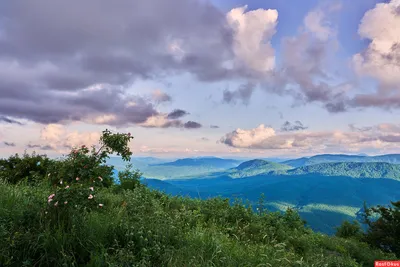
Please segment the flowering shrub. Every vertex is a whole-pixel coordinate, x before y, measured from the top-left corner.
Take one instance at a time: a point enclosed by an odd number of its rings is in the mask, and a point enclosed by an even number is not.
[[[90,149],[84,145],[78,148],[73,148],[65,159],[57,161],[49,170],[47,176],[53,188],[53,193],[48,196],[47,203],[47,213],[49,217],[58,221],[62,220],[64,224],[70,225],[69,210],[73,209],[82,212],[89,212],[95,208],[100,209],[105,205],[97,200],[96,194],[101,188],[110,186],[113,182],[113,167],[105,165],[106,160],[112,152],[122,156],[125,161],[130,160],[131,153],[128,146],[129,141],[133,138],[130,134],[122,134],[120,133],[114,134],[107,130],[104,130],[100,140],[100,147],[97,151],[95,145]]]

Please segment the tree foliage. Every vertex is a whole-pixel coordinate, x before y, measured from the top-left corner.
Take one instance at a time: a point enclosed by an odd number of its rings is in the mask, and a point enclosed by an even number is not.
[[[373,246],[381,249],[385,251],[391,252],[395,253],[400,258],[400,201],[395,202],[391,202],[391,206],[387,207],[379,205],[375,207],[367,208],[365,210],[364,218],[364,222],[368,225],[368,229],[365,238],[366,241]]]

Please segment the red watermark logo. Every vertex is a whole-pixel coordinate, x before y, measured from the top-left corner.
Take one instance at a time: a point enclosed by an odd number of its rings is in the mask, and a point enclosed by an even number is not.
[[[374,267],[400,267],[400,261],[375,261]]]

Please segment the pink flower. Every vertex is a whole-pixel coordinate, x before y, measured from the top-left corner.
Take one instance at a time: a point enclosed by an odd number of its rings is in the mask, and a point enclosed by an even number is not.
[[[94,187],[90,187],[88,188],[92,191],[94,191]]]
[[[55,195],[54,193],[50,195],[49,194],[48,199],[52,199]]]
[[[131,136],[131,133],[128,133],[128,136]]]
[[[100,176],[97,178],[101,181],[103,181],[103,178]]]
[[[76,181],[79,181],[81,179],[78,177],[76,177]]]
[[[65,201],[64,204],[66,205],[68,202],[69,201]]]
[[[48,199],[48,203],[52,202],[54,200],[52,199]]]
[[[104,205],[103,204],[99,204],[99,206],[101,209]]]
[[[68,185],[64,188],[67,189],[71,186]]]
[[[55,204],[54,202],[54,206],[58,206],[58,200]]]
[[[93,199],[93,197],[94,197],[91,193],[88,198],[89,199]]]

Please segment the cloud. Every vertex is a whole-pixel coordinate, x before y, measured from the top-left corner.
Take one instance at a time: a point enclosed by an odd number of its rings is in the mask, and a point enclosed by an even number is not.
[[[321,6],[309,12],[304,19],[303,25],[296,36],[282,38],[282,63],[274,69],[271,75],[267,77],[262,81],[263,87],[266,91],[282,95],[291,95],[295,100],[295,105],[299,105],[314,102],[321,103],[330,113],[342,112],[347,110],[347,99],[346,92],[351,86],[350,82],[342,81],[333,83],[334,80],[338,80],[335,74],[336,70],[331,67],[335,64],[331,64],[332,56],[337,49],[338,45],[336,38],[336,30],[331,22],[332,18],[341,6],[331,4],[326,6]]]
[[[288,132],[277,133],[273,128],[261,124],[257,128],[245,130],[239,128],[232,132],[228,133],[220,139],[220,142],[234,148],[242,148],[268,150],[282,150],[288,152],[301,153],[305,152],[316,153],[322,153],[342,151],[350,152],[374,149],[379,149],[380,151],[398,149],[400,148],[400,135],[399,133],[400,125],[392,124],[382,124],[369,127],[369,129],[364,131],[354,131],[354,124],[350,131],[334,131],[314,132],[306,131],[290,133]]]
[[[373,107],[396,108],[400,108],[400,30],[400,15],[398,11],[400,8],[400,1],[396,0],[392,0],[387,3],[379,3],[372,9],[366,12],[363,17],[359,26],[358,32],[361,37],[370,41],[368,47],[363,51],[353,56],[352,60],[354,68],[358,75],[363,76],[368,76],[374,78],[378,81],[379,86],[375,93],[356,95],[351,103],[353,106],[362,107]]]
[[[90,146],[97,145],[100,139],[100,133],[96,132],[87,132],[69,131],[64,125],[56,124],[49,124],[42,128],[40,135],[40,142],[36,142],[35,144],[28,144],[27,148],[39,148],[42,150],[53,150],[59,152],[68,152],[69,148],[78,147],[82,145]]]
[[[218,81],[252,77],[258,72],[273,68],[274,54],[269,41],[275,30],[277,10],[260,10],[245,12],[245,8],[234,9],[226,15],[207,1],[195,0],[191,1],[181,0],[122,0],[117,3],[72,0],[67,3],[48,0],[33,0],[28,2],[17,0],[0,2],[0,114],[42,123],[65,123],[71,121],[84,121],[103,122],[106,116],[107,123],[114,125],[140,124],[158,113],[150,102],[140,96],[128,94],[126,88],[138,79],[163,79],[172,75],[190,73],[200,81]],[[172,97],[161,91],[154,91],[151,98],[155,103],[170,102]]]
[[[199,139],[199,141],[206,142],[210,141],[210,139],[205,137],[203,137]]]
[[[185,123],[184,123],[183,127],[187,129],[197,129],[202,127],[203,126],[199,123],[193,121],[189,121]]]
[[[168,118],[168,114],[160,114],[150,117],[144,122],[138,125],[147,128],[178,128],[195,129],[200,128],[203,126],[197,122],[189,121],[185,123],[180,120],[176,119],[172,119]]]
[[[223,102],[228,103],[233,103],[235,104],[237,100],[239,100],[244,104],[248,104],[253,93],[255,88],[255,84],[253,83],[249,83],[241,85],[236,91],[234,91],[224,90],[223,95]]]
[[[296,121],[293,123],[289,123],[291,122],[287,121],[282,125],[281,130],[281,131],[285,132],[294,131],[304,130],[308,128],[309,127],[304,126],[300,121]]]
[[[8,142],[4,141],[3,144],[6,146],[11,147],[15,147],[16,145],[16,144],[12,142]]]
[[[167,118],[170,119],[177,119],[189,114],[189,113],[181,109],[176,109],[174,110],[167,115]]]
[[[30,149],[34,149],[36,148],[40,150],[55,150],[55,148],[49,145],[44,145],[32,144],[28,144],[26,147]]]
[[[158,89],[153,91],[151,96],[154,102],[155,101],[157,103],[170,102],[172,101],[172,97],[166,93]]]
[[[307,14],[304,20],[304,25],[307,31],[308,31],[314,34],[319,40],[326,41],[337,33],[335,31],[332,27],[329,21],[326,17],[326,13],[324,12],[320,9],[317,9],[312,11]]]
[[[278,14],[277,10],[269,9],[268,10],[260,9],[245,12],[248,7],[246,6],[232,9],[227,15],[227,20],[229,24],[234,30],[234,43],[233,50],[236,56],[236,64],[243,65],[257,72],[262,73],[267,72],[273,69],[275,65],[275,55],[270,41],[275,32],[278,18]]]
[[[22,123],[16,120],[8,118],[9,117],[4,116],[0,116],[0,122],[4,122],[10,124],[24,125]]]
[[[215,125],[210,125],[211,130],[212,129],[216,129],[221,128],[219,126]]]

